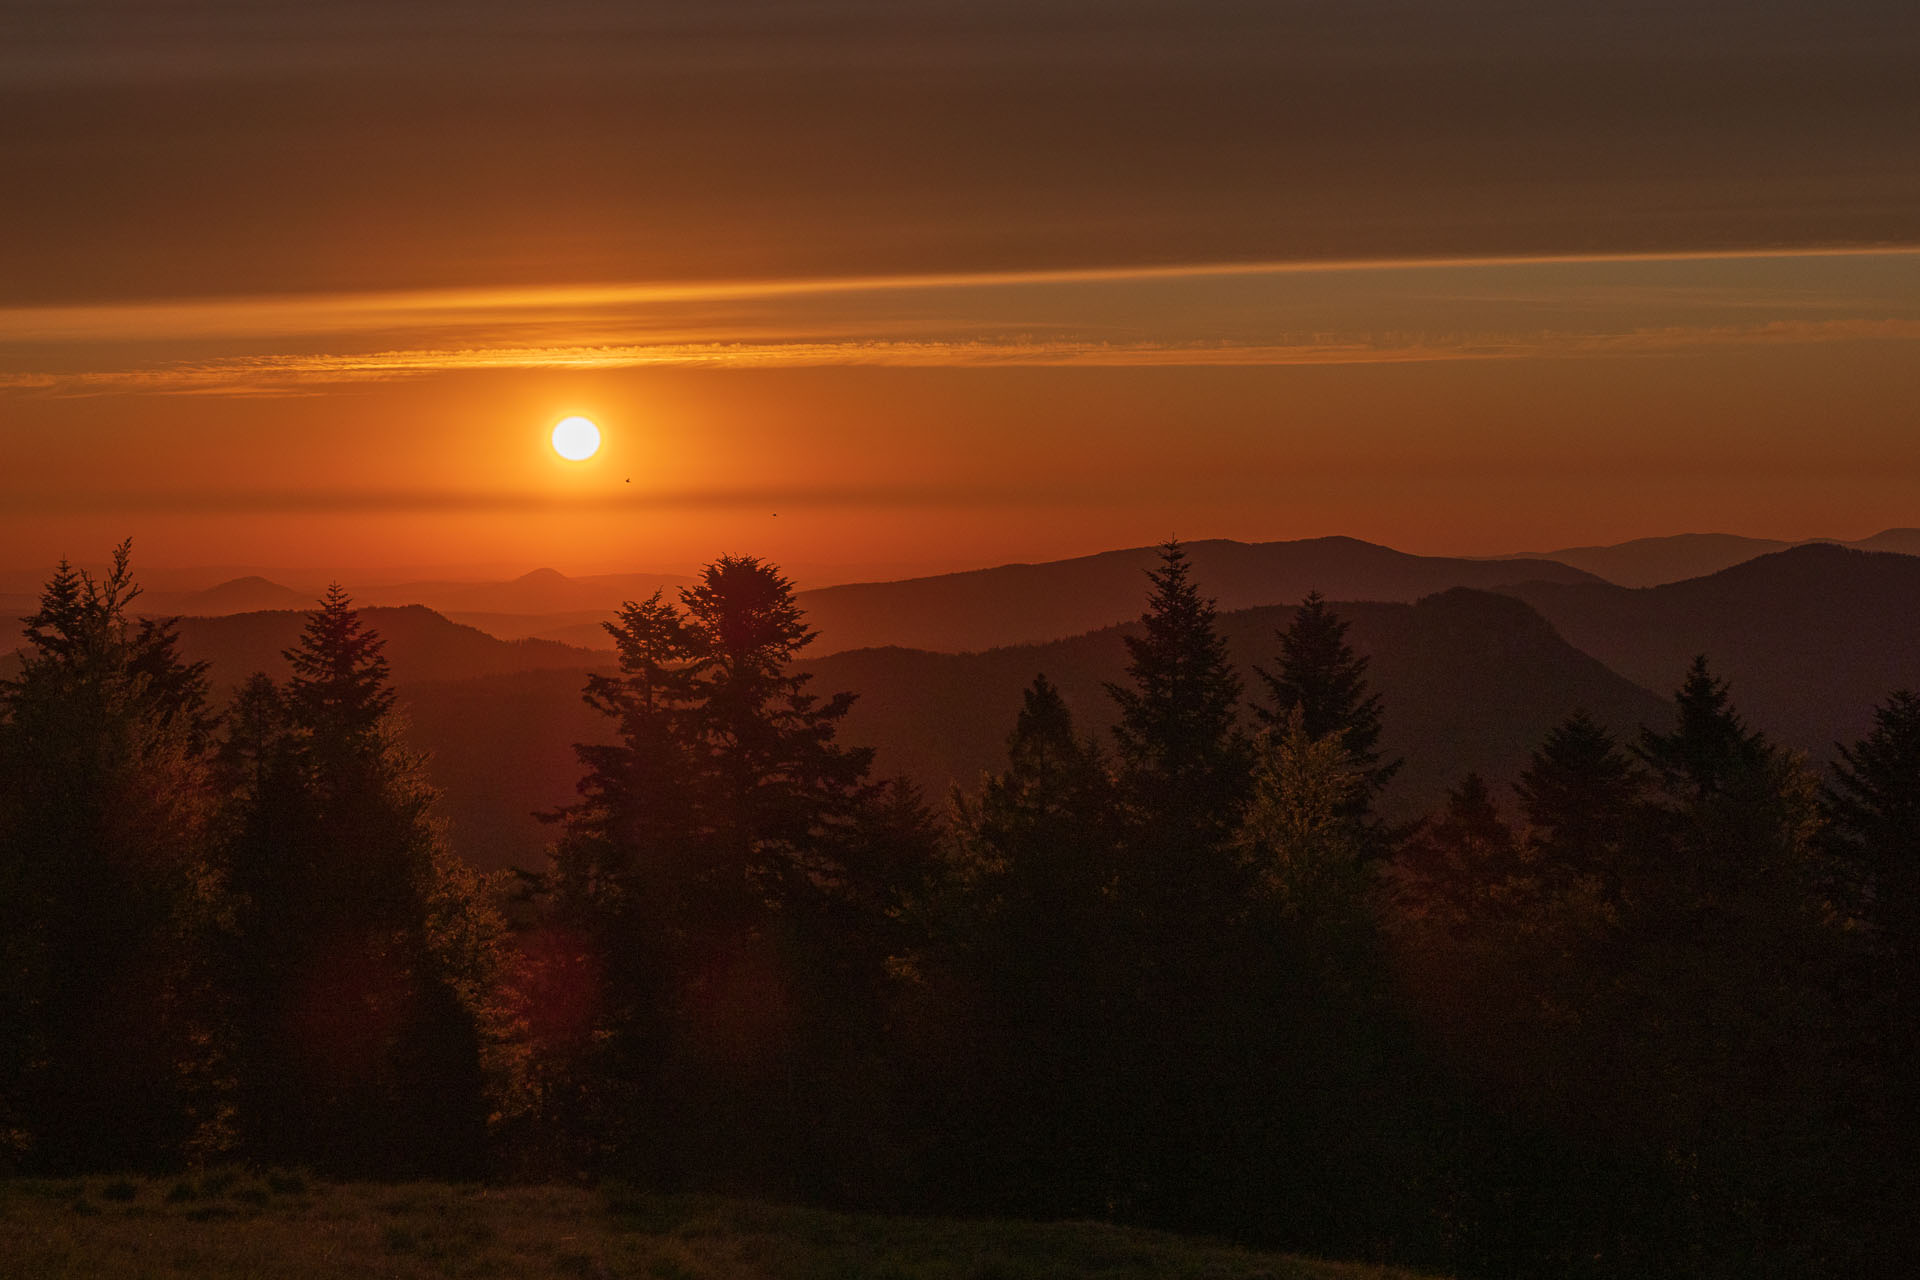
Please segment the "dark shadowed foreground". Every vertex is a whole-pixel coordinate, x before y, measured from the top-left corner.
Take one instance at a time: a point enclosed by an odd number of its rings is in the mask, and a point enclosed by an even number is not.
[[[367,1276],[656,1277],[678,1280],[713,1277],[888,1277],[892,1280],[996,1280],[1203,1276],[1213,1280],[1391,1280],[1416,1274],[1395,1268],[1321,1262],[1093,1223],[1029,1224],[856,1216],[723,1199],[563,1187],[487,1188],[441,1184],[323,1184],[299,1174],[218,1172],[195,1178],[0,1182],[0,1254],[10,1275],[41,1277],[192,1277],[203,1280],[269,1275],[294,1280]]]

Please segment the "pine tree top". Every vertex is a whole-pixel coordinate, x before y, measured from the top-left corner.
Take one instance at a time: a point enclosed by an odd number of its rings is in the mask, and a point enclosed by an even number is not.
[[[1548,830],[1590,825],[1608,820],[1630,802],[1640,786],[1633,764],[1611,733],[1583,709],[1578,709],[1553,729],[1534,753],[1514,786],[1530,824]]]
[[[42,591],[36,612],[22,621],[28,648],[22,655],[21,677],[0,682],[0,696],[19,697],[32,679],[95,681],[161,725],[177,724],[185,728],[191,748],[196,753],[210,743],[216,719],[207,709],[207,662],[183,662],[178,653],[177,619],[129,619],[127,608],[141,593],[130,569],[131,538],[116,546],[110,571],[99,580],[63,559]]]
[[[389,683],[390,670],[384,654],[384,638],[364,625],[347,592],[337,583],[332,583],[308,619],[298,644],[282,653],[294,672],[286,687],[286,698],[296,720],[318,734],[345,743],[360,743],[372,737],[396,699]]]
[[[1161,548],[1162,564],[1148,573],[1152,587],[1142,622],[1145,634],[1126,636],[1131,686],[1106,685],[1122,714],[1115,731],[1122,759],[1135,771],[1172,776],[1215,772],[1230,760],[1244,764],[1245,747],[1236,724],[1241,684],[1229,661],[1225,641],[1215,628],[1216,610],[1191,581],[1191,568],[1178,541],[1170,541]]]
[[[1727,683],[1713,676],[1704,654],[1695,657],[1686,678],[1675,695],[1675,728],[1663,735],[1646,728],[1634,753],[1651,768],[1667,790],[1700,798],[1723,791],[1742,777],[1752,777],[1774,756],[1774,748],[1760,731],[1749,731],[1732,705]]]
[[[680,593],[693,633],[705,641],[703,657],[730,659],[750,658],[772,670],[782,666],[815,637],[794,598],[794,586],[776,567],[753,556],[722,556],[703,570],[698,582]]]
[[[1303,600],[1286,629],[1278,633],[1280,664],[1277,673],[1255,668],[1267,691],[1270,705],[1253,707],[1255,718],[1267,726],[1282,726],[1298,710],[1307,736],[1317,739],[1337,735],[1364,772],[1353,801],[1354,812],[1362,816],[1371,811],[1373,796],[1400,771],[1402,760],[1386,760],[1378,746],[1382,730],[1382,704],[1379,695],[1369,691],[1366,675],[1369,659],[1356,653],[1346,639],[1349,624],[1331,609],[1321,592],[1313,590]]]

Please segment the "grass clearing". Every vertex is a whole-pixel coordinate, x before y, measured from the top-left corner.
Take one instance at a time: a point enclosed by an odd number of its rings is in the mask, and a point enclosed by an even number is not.
[[[1390,1268],[1312,1261],[1157,1233],[1089,1223],[1036,1224],[851,1215],[710,1197],[648,1195],[623,1188],[496,1187],[438,1184],[327,1184],[300,1173],[220,1170],[196,1177],[158,1180],[123,1178],[0,1181],[0,1254],[6,1275],[24,1280],[130,1280],[135,1277],[204,1280],[316,1280],[433,1277],[565,1278],[607,1280],[1161,1280],[1415,1280],[1413,1273]]]

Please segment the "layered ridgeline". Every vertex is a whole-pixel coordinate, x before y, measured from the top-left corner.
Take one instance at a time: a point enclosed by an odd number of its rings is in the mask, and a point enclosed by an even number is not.
[[[969,572],[877,583],[844,585],[802,592],[798,598],[819,634],[818,653],[885,645],[949,652],[967,652],[1068,638],[1139,617],[1146,573],[1159,563],[1159,548],[1139,547],[1062,561],[1006,565]],[[1330,599],[1405,602],[1454,587],[1490,588],[1521,581],[1594,582],[1591,574],[1541,559],[1489,561],[1413,555],[1351,538],[1332,537],[1256,544],[1216,539],[1182,544],[1196,580],[1221,611],[1296,602],[1315,589]]]
[[[1575,708],[1583,708],[1625,737],[1669,714],[1663,701],[1567,643],[1533,610],[1507,596],[1458,588],[1413,603],[1339,602],[1332,609],[1350,624],[1347,640],[1368,661],[1367,680],[1383,701],[1383,753],[1407,761],[1381,801],[1389,816],[1414,817],[1440,804],[1448,787],[1469,769],[1495,780],[1512,780],[1545,734]],[[893,647],[831,654],[808,663],[821,687],[859,690],[845,733],[878,746],[876,772],[905,774],[938,796],[955,783],[971,787],[983,772],[1004,767],[1006,735],[1037,672],[1057,685],[1081,729],[1105,737],[1118,715],[1104,684],[1121,681],[1128,659],[1124,638],[1141,630],[1137,621],[1050,643],[956,655]],[[1293,620],[1293,606],[1269,606],[1221,613],[1216,621],[1232,662],[1252,689],[1255,668],[1277,668],[1278,634]]]
[[[1685,534],[1635,539],[1617,544],[1574,547],[1511,558],[1548,559],[1589,572],[1612,583],[1627,587],[1653,586],[1709,575],[1762,556],[1801,546],[1830,545],[1859,550],[1920,555],[1920,529],[1893,528],[1860,540],[1812,539],[1790,541],[1714,533]]]
[[[1438,804],[1461,771],[1475,768],[1494,780],[1515,777],[1532,747],[1569,711],[1581,706],[1625,734],[1666,714],[1662,702],[1567,644],[1529,607],[1509,597],[1457,588],[1414,604],[1342,603],[1335,610],[1351,621],[1350,642],[1372,661],[1368,676],[1385,703],[1385,746],[1408,761],[1383,803],[1396,816],[1414,816]],[[502,641],[418,607],[364,609],[362,619],[384,636],[409,742],[424,752],[458,851],[482,866],[538,866],[551,831],[534,814],[572,801],[580,772],[572,744],[604,740],[609,724],[579,697],[589,671],[611,667],[611,656],[544,641]],[[1105,735],[1116,715],[1102,683],[1121,679],[1126,662],[1124,638],[1138,622],[1047,643],[963,655],[891,647],[801,658],[822,693],[848,689],[859,695],[842,733],[844,740],[877,748],[876,775],[909,777],[937,803],[954,784],[971,786],[983,771],[1004,765],[1005,740],[1036,672],[1058,684],[1084,730]],[[255,670],[284,678],[282,651],[298,637],[304,614],[277,612],[182,620],[182,657],[210,662],[216,690],[231,690]],[[1291,606],[1224,612],[1219,623],[1233,661],[1251,685],[1255,666],[1272,666]]]
[[[1892,689],[1920,685],[1920,558],[1813,544],[1775,553],[1703,578],[1638,590],[1616,586],[1559,566],[1415,558],[1344,538],[1303,543],[1193,545],[1196,582],[1223,605],[1220,627],[1242,676],[1271,663],[1294,600],[1316,585],[1336,601],[1384,705],[1384,746],[1408,763],[1381,801],[1389,813],[1410,817],[1434,808],[1463,771],[1475,769],[1499,785],[1515,777],[1527,753],[1568,710],[1583,706],[1624,737],[1667,716],[1663,700],[1696,654],[1709,654],[1752,725],[1819,758],[1867,730],[1872,710]],[[876,773],[911,777],[933,800],[999,766],[1024,687],[1041,671],[1058,684],[1084,730],[1104,735],[1115,712],[1101,685],[1120,676],[1129,622],[968,654],[959,638],[911,648],[900,639],[939,631],[912,608],[922,598],[937,619],[973,600],[981,617],[955,634],[970,638],[1067,624],[1075,610],[1106,609],[1137,618],[1153,553],[1127,551],[1083,560],[801,593],[809,622],[824,633],[802,656],[820,690],[858,693],[845,738],[877,748]],[[365,608],[364,620],[384,636],[411,742],[425,753],[458,849],[478,864],[538,866],[550,831],[533,814],[571,801],[580,772],[571,745],[601,739],[607,724],[579,700],[588,672],[611,667],[611,652],[539,639],[505,640],[417,605]],[[256,670],[284,677],[283,651],[297,638],[305,615],[286,609],[182,620],[182,655],[209,662],[222,695]],[[577,588],[557,575],[530,575],[493,604],[566,602]],[[868,629],[892,640],[887,646],[832,652],[830,624],[839,606],[843,637]],[[1504,579],[1492,595],[1444,579],[1465,570]],[[1442,591],[1411,604],[1390,598],[1436,578]],[[1082,583],[1064,604],[1049,603],[1047,584]],[[224,600],[274,588],[270,582],[221,591]],[[639,575],[590,586],[653,587]],[[1513,583],[1521,570],[1549,572],[1555,580]],[[1289,600],[1235,609],[1249,594]],[[596,622],[579,627],[605,641]],[[1004,588],[1008,607],[989,604]]]
[[[1701,578],[1637,589],[1598,583],[1532,583],[1504,589],[1537,609],[1568,641],[1630,679],[1655,690],[1669,688],[1695,654],[1708,654],[1750,722],[1787,744],[1824,758],[1836,742],[1854,740],[1868,729],[1873,708],[1893,689],[1920,687],[1920,557],[1811,543],[1758,558]]]

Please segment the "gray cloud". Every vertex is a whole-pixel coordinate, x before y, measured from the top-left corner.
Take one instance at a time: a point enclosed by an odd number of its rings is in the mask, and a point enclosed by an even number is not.
[[[1235,259],[1729,247],[1920,241],[1920,8],[1888,1],[1567,5],[1510,0],[1309,2],[1068,0],[840,0],[836,3],[305,3],[27,2],[0,8],[0,282],[11,301],[512,282],[825,274]]]

